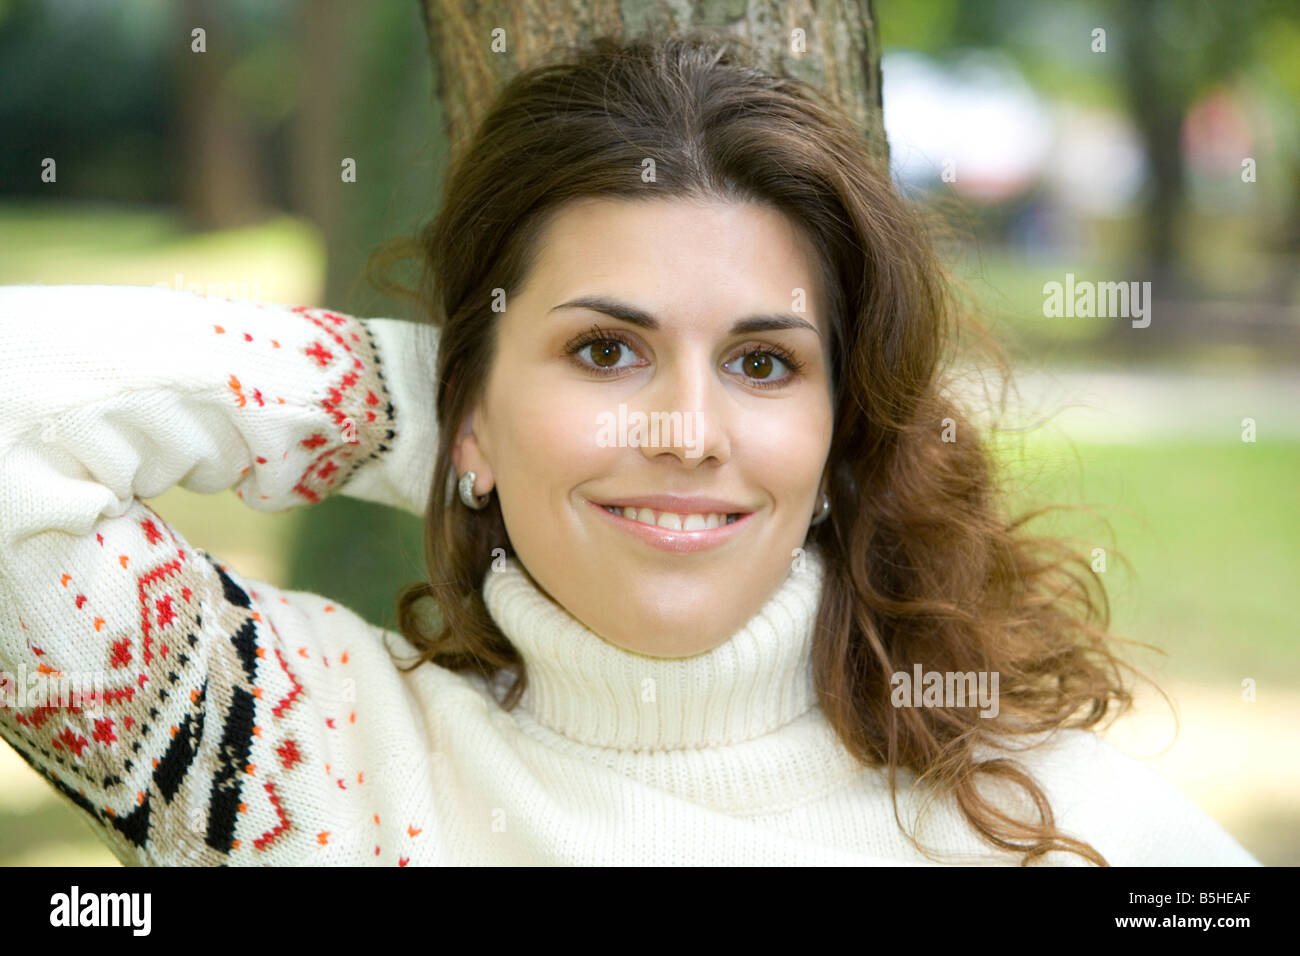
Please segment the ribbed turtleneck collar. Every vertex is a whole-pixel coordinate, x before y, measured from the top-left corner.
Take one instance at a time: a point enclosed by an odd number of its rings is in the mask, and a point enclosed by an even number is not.
[[[728,640],[712,650],[688,658],[658,658],[627,651],[599,637],[538,588],[514,558],[507,559],[503,569],[487,572],[483,598],[493,619],[523,657],[529,681],[519,704],[541,724],[576,743],[625,751],[666,750],[727,746],[768,734],[806,713],[816,702],[811,669],[811,643],[824,573],[822,558],[810,547],[758,612]]]

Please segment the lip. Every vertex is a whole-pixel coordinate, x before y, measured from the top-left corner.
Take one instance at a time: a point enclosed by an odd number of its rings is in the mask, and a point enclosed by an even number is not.
[[[653,547],[666,551],[682,553],[697,552],[720,546],[746,528],[754,512],[745,512],[734,522],[713,528],[690,531],[668,529],[643,523],[606,511],[606,506],[585,498],[597,513],[625,532]],[[685,499],[660,496],[651,496],[628,500],[628,506],[647,507],[661,511],[672,511],[674,507],[640,504],[646,501],[672,501],[679,507],[685,507],[685,502],[703,502],[721,505],[716,511],[722,512],[724,508],[732,508],[725,513],[737,513],[731,505],[711,499]],[[684,513],[694,513],[689,509]]]

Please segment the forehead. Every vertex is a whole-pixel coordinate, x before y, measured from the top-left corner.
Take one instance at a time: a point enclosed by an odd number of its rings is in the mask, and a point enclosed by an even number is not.
[[[656,314],[730,323],[738,314],[775,309],[791,310],[801,298],[809,320],[822,327],[821,277],[815,249],[798,227],[782,212],[766,205],[682,200],[623,201],[603,199],[583,199],[560,208],[540,235],[538,255],[527,291],[543,309],[583,293],[612,293]]]

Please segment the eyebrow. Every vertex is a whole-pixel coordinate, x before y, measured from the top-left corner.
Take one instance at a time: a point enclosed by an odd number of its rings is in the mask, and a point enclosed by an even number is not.
[[[553,307],[550,312],[566,308],[584,308],[623,320],[648,330],[658,330],[662,323],[656,318],[645,311],[614,299],[602,296],[582,296],[565,302]],[[790,313],[755,314],[738,320],[731,327],[731,335],[773,331],[793,329],[807,329],[821,337],[821,332],[812,324]]]

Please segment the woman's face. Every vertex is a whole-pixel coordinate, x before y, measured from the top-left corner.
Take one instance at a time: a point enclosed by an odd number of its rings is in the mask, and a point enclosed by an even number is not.
[[[766,206],[669,201],[629,202],[599,199],[568,204],[543,233],[536,267],[500,317],[494,362],[482,401],[460,433],[455,456],[458,474],[475,470],[477,495],[494,488],[515,553],[534,582],[600,637],[626,650],[662,657],[690,656],[713,649],[745,624],[786,579],[816,508],[832,430],[828,318],[812,247],[782,214]]]

